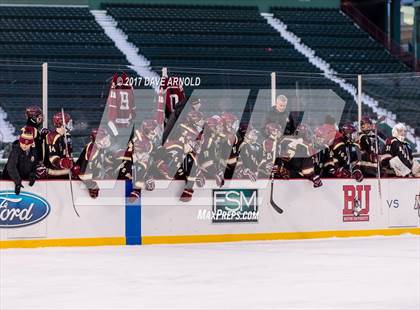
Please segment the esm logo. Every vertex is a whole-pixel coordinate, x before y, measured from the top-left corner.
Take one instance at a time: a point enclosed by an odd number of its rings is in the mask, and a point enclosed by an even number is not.
[[[258,191],[255,189],[215,189],[213,192],[213,199],[212,222],[215,223],[238,222],[258,222]]]
[[[349,185],[343,185],[344,199],[343,218],[343,222],[352,222],[369,221],[369,213],[370,195],[371,185],[355,185],[357,186]]]

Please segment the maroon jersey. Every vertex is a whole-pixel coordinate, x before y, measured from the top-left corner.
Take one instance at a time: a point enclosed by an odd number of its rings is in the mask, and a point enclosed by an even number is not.
[[[185,94],[180,79],[176,77],[163,77],[161,83],[160,93],[158,103],[157,114],[156,118],[159,124],[166,123],[170,116],[175,110],[178,104],[185,100]]]
[[[114,76],[107,101],[108,111],[108,117],[109,121],[113,122],[116,126],[120,128],[124,128],[129,127],[132,121],[135,117],[135,112],[136,108],[134,100],[134,95],[132,86],[128,84],[127,76],[123,74],[121,78],[114,74]]]

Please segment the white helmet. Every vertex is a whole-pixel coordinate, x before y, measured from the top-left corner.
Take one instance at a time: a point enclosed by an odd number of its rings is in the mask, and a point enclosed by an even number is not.
[[[398,139],[399,141],[404,142],[406,135],[406,128],[404,124],[400,123],[399,123],[395,125],[392,130],[392,136]]]

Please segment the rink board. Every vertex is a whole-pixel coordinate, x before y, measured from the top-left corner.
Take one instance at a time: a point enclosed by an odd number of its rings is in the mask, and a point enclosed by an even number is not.
[[[255,240],[290,239],[387,235],[410,233],[420,234],[420,219],[416,201],[420,192],[420,179],[381,179],[382,194],[379,198],[377,179],[367,179],[360,183],[346,179],[344,180],[323,180],[324,186],[316,189],[307,180],[281,180],[275,181],[273,199],[285,212],[278,214],[270,204],[270,183],[266,180],[261,180],[254,183],[240,180],[232,181],[223,187],[234,189],[251,189],[258,192],[258,208],[259,216],[257,222],[237,222],[233,221],[217,222],[199,216],[199,210],[205,209],[210,213],[215,207],[214,189],[216,184],[207,184],[207,188],[195,190],[193,201],[186,203],[179,203],[178,198],[182,190],[182,184],[173,182],[153,191],[145,193],[142,199],[142,244],[167,243],[212,242]],[[362,186],[360,204],[362,211],[354,218],[347,209],[352,205],[349,201],[353,190],[357,194],[357,186]],[[368,191],[368,203],[364,201],[366,197]],[[171,196],[166,193],[176,193]]]
[[[130,237],[127,233],[126,204],[125,198],[126,186],[124,181],[113,181],[98,182],[100,189],[100,197],[96,199],[91,199],[84,185],[78,181],[72,181],[74,203],[80,217],[77,216],[73,208],[70,184],[68,180],[36,182],[33,187],[29,187],[25,181],[21,194],[28,195],[34,194],[48,202],[50,206],[50,211],[43,221],[19,227],[6,227],[0,226],[0,248],[13,247],[64,246],[124,245]],[[5,199],[12,197],[9,191],[15,190],[12,182],[0,181],[0,225],[6,214],[1,212],[6,209],[4,205]]]
[[[218,189],[213,181],[208,181],[204,187],[196,189],[192,201],[184,204],[178,200],[184,183],[177,181],[157,181],[155,191],[144,192],[140,203],[129,204],[125,197],[130,191],[130,183],[122,181],[104,181],[98,183],[101,189],[99,198],[94,200],[89,197],[86,188],[79,182],[73,181],[73,196],[80,218],[74,213],[69,181],[40,181],[30,188],[25,181],[23,193],[36,196],[50,204],[50,210],[47,216],[38,222],[21,227],[0,227],[0,248],[59,246],[84,246],[206,242],[343,237],[383,235],[394,235],[406,233],[420,234],[420,214],[418,209],[420,190],[420,179],[412,179],[381,179],[381,196],[379,196],[377,179],[368,179],[358,184],[353,180],[323,180],[325,186],[315,189],[308,180],[277,180],[274,184],[273,200],[285,212],[278,214],[270,203],[270,183],[267,179],[254,182],[239,180],[227,182],[222,189]],[[0,224],[5,222],[6,208],[5,201],[14,187],[11,182],[1,181],[0,186]],[[211,216],[222,210],[236,210],[235,216],[243,215],[243,210],[256,216],[236,218],[227,216],[215,218]],[[354,206],[358,207],[355,214]]]

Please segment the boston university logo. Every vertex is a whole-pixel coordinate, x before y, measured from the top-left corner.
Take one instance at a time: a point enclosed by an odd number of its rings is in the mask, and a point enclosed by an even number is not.
[[[369,211],[370,195],[371,185],[343,185],[344,202],[343,215],[343,222],[352,222],[369,221]]]

